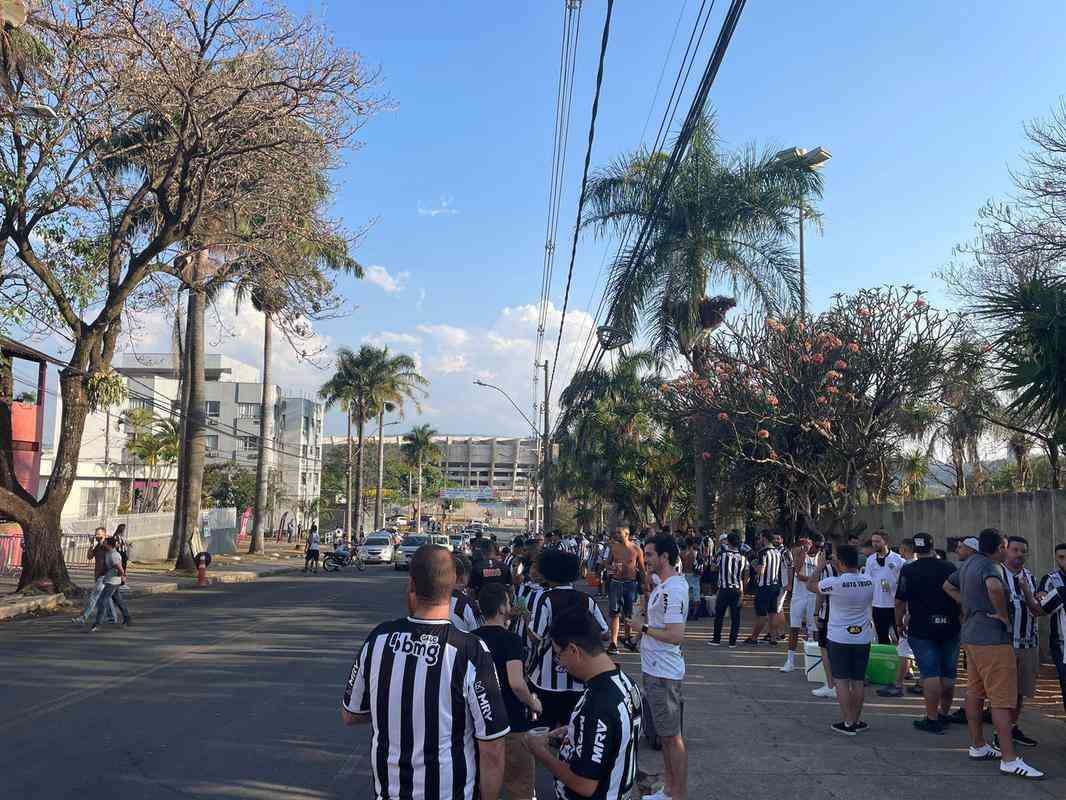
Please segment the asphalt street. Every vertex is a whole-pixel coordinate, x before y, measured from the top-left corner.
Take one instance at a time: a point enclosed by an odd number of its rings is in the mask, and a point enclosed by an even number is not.
[[[342,727],[337,709],[354,653],[373,624],[402,613],[405,574],[375,566],[362,573],[279,576],[241,585],[134,600],[132,629],[107,628],[90,635],[63,616],[0,624],[0,798],[101,800],[105,798],[229,798],[291,800],[369,797],[368,729]],[[834,702],[812,698],[802,673],[780,674],[781,648],[708,648],[706,621],[688,627],[685,732],[690,754],[691,798],[881,798],[942,796],[1000,800],[1006,794],[1018,799],[1066,797],[1066,727],[1054,682],[1043,682],[1040,696],[1023,717],[1023,728],[1042,743],[1024,756],[1050,775],[1041,785],[999,776],[996,763],[969,764],[964,730],[955,726],[946,736],[934,737],[912,730],[920,699],[884,700],[869,691],[865,716],[871,732],[855,738],[839,737],[827,728],[838,717]],[[659,755],[643,746],[639,766],[652,774],[661,770]],[[638,674],[639,657],[623,653],[622,665]]]

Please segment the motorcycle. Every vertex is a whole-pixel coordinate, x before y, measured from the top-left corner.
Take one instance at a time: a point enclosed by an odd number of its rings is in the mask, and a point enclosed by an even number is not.
[[[355,565],[359,571],[364,571],[366,566],[362,558],[359,556],[357,551],[354,550],[346,553],[342,551],[335,551],[326,554],[323,560],[323,569],[326,571],[336,571],[343,567]]]

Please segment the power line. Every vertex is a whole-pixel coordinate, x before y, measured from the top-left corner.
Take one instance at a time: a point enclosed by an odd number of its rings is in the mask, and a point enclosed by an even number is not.
[[[553,136],[553,147],[546,236],[536,342],[531,383],[534,407],[537,403],[539,375],[538,366],[541,360],[554,265],[555,245],[563,188],[574,83],[577,51],[579,43],[581,0],[564,0],[564,32],[560,55],[560,64],[556,103],[556,112]]]
[[[586,197],[588,179],[603,77],[606,52],[609,40],[610,26],[613,10],[614,0],[608,0],[601,43],[595,89],[591,113],[589,132],[579,199],[573,233],[572,244],[560,322],[547,395],[550,396],[554,381],[568,305],[574,267],[582,213]]]

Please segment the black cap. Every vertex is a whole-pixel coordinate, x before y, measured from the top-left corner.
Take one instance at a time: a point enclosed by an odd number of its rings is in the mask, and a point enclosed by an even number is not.
[[[915,553],[924,554],[932,552],[934,545],[933,537],[929,533],[920,532],[913,536],[914,547]]]

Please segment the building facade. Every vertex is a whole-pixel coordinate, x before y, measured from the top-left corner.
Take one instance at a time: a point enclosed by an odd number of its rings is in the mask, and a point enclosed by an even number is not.
[[[89,414],[82,440],[77,479],[62,515],[71,519],[89,519],[115,515],[121,508],[133,510],[165,508],[173,504],[177,464],[149,465],[129,450],[133,435],[129,412],[143,408],[157,419],[178,421],[180,383],[172,354],[140,354],[116,357],[115,370],[127,380],[128,400],[122,405]],[[313,513],[312,500],[318,497],[321,478],[321,404],[275,387],[274,432],[266,453],[274,494],[274,525],[282,524],[291,515],[304,525]],[[230,463],[252,471],[256,470],[260,432],[263,388],[256,368],[225,356],[210,354],[205,357],[205,460],[207,464]],[[44,478],[51,473],[60,415],[57,408],[54,433],[43,451],[41,473]]]

